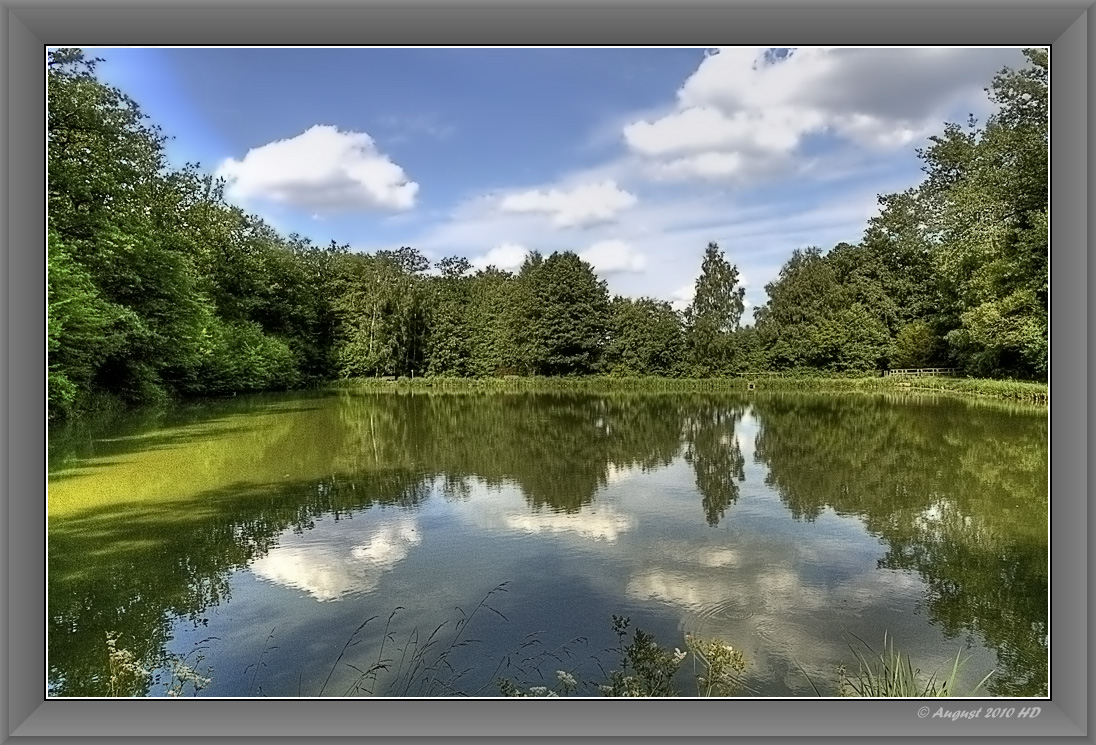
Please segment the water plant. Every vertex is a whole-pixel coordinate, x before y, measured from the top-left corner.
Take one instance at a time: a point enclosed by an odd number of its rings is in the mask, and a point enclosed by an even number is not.
[[[198,641],[194,648],[186,655],[167,653],[157,672],[141,661],[132,650],[119,644],[120,635],[116,632],[106,632],[107,665],[106,697],[135,697],[147,695],[150,685],[162,684],[166,695],[170,697],[181,697],[189,691],[195,697],[212,682],[212,666],[202,667],[209,641],[218,640],[217,636]]]
[[[106,632],[106,642],[108,662],[107,697],[133,697],[146,689],[150,673],[140,662],[137,656],[129,649],[118,645],[119,635],[114,632]]]
[[[498,680],[497,684],[501,694],[505,697],[536,697],[553,698],[566,696],[578,690],[579,683],[572,673],[564,670],[556,670],[556,683],[552,688],[544,685],[534,686],[523,689],[509,679],[505,678]]]
[[[351,663],[343,663],[358,674],[342,695],[347,696],[421,696],[462,695],[457,684],[472,668],[457,669],[454,665],[457,650],[480,642],[465,635],[474,620],[482,611],[489,611],[508,621],[507,617],[488,602],[494,595],[507,592],[505,581],[488,592],[475,608],[467,614],[460,608],[455,608],[462,617],[453,623],[447,639],[445,629],[451,625],[448,619],[437,625],[425,639],[420,639],[418,627],[411,629],[404,644],[398,645],[390,629],[397,612],[404,609],[401,605],[390,612],[374,662],[364,669]],[[358,635],[376,616],[361,623],[347,640],[335,661],[318,695],[322,696],[333,674],[349,648],[355,646],[361,641]],[[395,646],[389,656],[384,653],[389,642]],[[378,694],[381,683],[385,688]]]
[[[742,653],[720,640],[703,639],[690,634],[685,636],[686,652],[676,647],[672,649],[660,646],[651,634],[638,627],[632,629],[630,618],[613,614],[612,625],[618,645],[605,651],[614,653],[617,658],[617,666],[607,671],[597,657],[593,658],[602,673],[604,683],[581,685],[572,671],[557,669],[555,682],[551,686],[543,684],[531,685],[507,678],[498,679],[497,686],[502,695],[508,697],[561,697],[594,689],[607,697],[675,697],[681,694],[676,684],[683,662],[692,654],[697,697],[734,696],[740,688],[736,675],[745,669],[746,664]]]
[[[685,650],[660,646],[652,634],[632,625],[628,617],[612,615],[612,627],[618,644],[604,651],[616,654],[616,667],[607,671],[596,656],[590,656],[603,675],[601,683],[582,679],[573,646],[585,646],[588,640],[581,636],[553,649],[545,649],[539,632],[529,634],[519,646],[501,660],[490,678],[501,696],[554,698],[598,692],[607,697],[674,697],[684,694],[677,686],[683,662],[691,656],[696,697],[732,697],[743,689],[741,674],[747,666],[743,653],[724,641],[685,634]],[[455,622],[447,639],[444,631],[450,622],[442,622],[421,642],[417,627],[409,633],[405,644],[397,645],[390,627],[401,606],[391,611],[374,661],[364,668],[349,662],[343,664],[358,674],[341,696],[467,696],[458,683],[472,668],[457,669],[453,663],[457,649],[479,642],[464,635],[479,612],[486,610],[508,619],[487,601],[505,589],[505,582],[491,590],[472,611]],[[900,698],[977,696],[995,671],[991,671],[969,690],[959,690],[959,675],[966,661],[960,648],[945,678],[936,671],[926,677],[909,656],[897,649],[892,636],[886,632],[879,652],[852,633],[858,645],[848,644],[858,664],[855,673],[842,666],[838,668],[837,692],[840,697]],[[119,634],[107,633],[108,697],[145,695],[150,681],[160,683],[162,676],[141,665],[133,651],[119,645]],[[163,685],[167,696],[197,695],[212,682],[212,667],[201,668],[210,637],[199,642],[188,655],[170,654],[161,669],[170,674]],[[363,621],[347,639],[317,695],[322,696],[348,650],[361,643],[360,633],[377,615]],[[253,668],[252,690],[263,694],[257,678],[275,633],[271,631],[258,658],[243,671]],[[802,666],[796,662],[817,696],[825,696]],[[555,667],[554,676],[548,678],[540,670]],[[483,695],[488,683],[469,695]],[[384,653],[389,644],[395,645],[388,656]],[[511,671],[508,676],[498,677],[502,670]]]
[[[734,696],[741,687],[738,675],[745,670],[746,665],[744,657],[740,651],[721,641],[712,639],[702,639],[687,633],[685,639],[688,650],[693,654],[694,664],[694,675],[697,685],[697,695],[702,697],[725,696]],[[698,662],[702,670],[696,672],[696,666]]]
[[[598,688],[607,697],[668,697],[678,695],[673,683],[678,667],[687,655],[677,650],[672,651],[660,647],[652,635],[637,627],[629,644],[624,645],[631,619],[613,614],[613,629],[618,638],[619,668],[608,673],[608,681]]]
[[[895,649],[893,638],[885,632],[882,651],[877,652],[860,638],[853,635],[868,654],[853,645],[849,645],[858,662],[858,671],[852,675],[844,668],[839,668],[839,694],[844,697],[938,697],[975,696],[993,674],[989,673],[969,691],[961,692],[957,689],[959,672],[964,662],[961,658],[962,648],[957,654],[947,678],[938,678],[938,671],[934,672],[926,679],[919,668],[915,669],[910,657]]]
[[[192,695],[196,696],[206,687],[211,684],[213,669],[211,665],[202,669],[201,665],[205,658],[206,643],[218,637],[210,637],[199,642],[191,652],[186,655],[169,655],[167,667],[170,676],[164,684],[167,696],[172,697],[181,697],[186,695],[188,684]],[[155,681],[160,682],[158,676]]]

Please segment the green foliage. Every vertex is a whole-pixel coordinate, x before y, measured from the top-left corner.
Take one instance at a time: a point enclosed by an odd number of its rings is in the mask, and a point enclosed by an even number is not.
[[[441,276],[432,279],[433,288],[427,371],[429,375],[451,375],[463,377],[472,375],[472,348],[471,331],[466,314],[470,306],[472,277],[466,275],[472,267],[465,258],[449,257],[434,265],[441,271]]]
[[[598,662],[606,681],[596,685],[596,690],[606,697],[678,697],[684,662],[691,652],[693,656],[693,679],[698,697],[723,697],[736,695],[740,689],[738,675],[747,667],[743,655],[721,641],[699,638],[687,633],[685,640],[687,650],[662,648],[651,634],[639,628],[629,633],[631,622],[627,617],[613,615],[613,630],[619,640],[614,651],[618,657],[618,665],[608,672]],[[531,685],[505,677],[495,681],[500,693],[506,697],[530,697],[553,698],[585,693],[588,688],[569,670],[556,670],[554,685]],[[553,653],[542,654],[557,662],[563,658]],[[534,639],[525,644],[530,645],[538,641]]]
[[[551,688],[544,686],[532,686],[525,690],[507,678],[498,679],[497,686],[502,696],[507,697],[534,697],[553,698],[567,696],[578,690],[578,682],[571,673],[560,669],[557,673],[557,683]]]
[[[933,264],[930,238],[923,229],[922,207],[914,190],[879,196],[880,212],[870,220],[859,246],[847,248],[846,274],[859,282],[861,298],[885,322],[892,333],[913,320],[931,317],[941,302],[940,282]]]
[[[428,265],[416,250],[404,247],[394,252],[381,251],[372,256],[357,254],[348,255],[343,262],[333,307],[339,318],[340,340],[338,347],[338,369],[343,377],[407,375],[424,372],[427,365],[430,300],[422,273]]]
[[[517,340],[519,333],[514,327],[512,318],[516,309],[516,298],[520,289],[511,274],[488,266],[474,275],[469,290],[469,302],[464,317],[468,329],[470,356],[469,366],[472,374],[478,377],[515,374],[521,365]]]
[[[631,376],[640,375],[654,375],[671,376],[679,373],[684,353],[684,338],[680,318],[667,303],[648,298],[642,298],[638,300],[617,296],[612,301],[610,311],[609,339],[605,353],[606,368],[615,375]]]
[[[708,244],[702,262],[700,275],[696,282],[694,299],[691,306],[690,317],[695,324],[706,326],[716,332],[728,333],[738,328],[744,308],[744,288],[738,286],[738,268],[727,261],[715,242]]]
[[[49,276],[49,364],[50,416],[57,419],[79,412],[85,402],[103,394],[136,404],[179,396],[281,388],[332,375],[334,324],[330,259],[341,251],[320,252],[298,240],[286,242],[264,223],[223,202],[222,186],[190,165],[170,172],[162,149],[166,139],[129,97],[95,78],[95,63],[77,49],[61,49],[48,54]]]
[[[744,288],[738,285],[739,277],[737,267],[727,262],[717,243],[708,243],[701,267],[701,273],[696,281],[694,300],[684,313],[689,361],[694,375],[704,376],[726,373],[735,366],[732,334],[738,330],[744,307]]]
[[[936,344],[936,340],[929,325],[923,320],[916,320],[905,325],[899,332],[895,341],[895,350],[891,362],[891,366],[897,368],[910,368],[928,366],[932,360]]]
[[[1021,70],[1002,70],[987,91],[998,109],[981,130],[970,120],[965,133],[958,125],[948,125],[943,136],[932,138],[933,144],[920,153],[928,177],[918,190],[928,234],[934,237],[933,257],[950,301],[941,314],[952,355],[973,374],[1046,379],[1047,367],[1048,293],[1048,161],[1049,145],[1048,90],[1049,65],[1046,49],[1026,49],[1029,66]]]
[[[106,641],[107,670],[104,695],[108,697],[135,697],[146,696],[151,685],[162,681],[162,677],[129,648],[119,645],[119,633],[108,631],[105,635]],[[162,684],[168,697],[181,697],[189,689],[195,697],[211,682],[212,668],[199,669],[204,659],[205,643],[208,639],[199,643],[194,650],[186,655],[165,653],[159,664],[168,674],[168,680]]]
[[[852,247],[840,246],[827,256],[817,247],[795,251],[775,281],[765,287],[770,299],[756,314],[758,339],[766,349],[769,362],[776,370],[808,368],[837,372],[861,372],[878,368],[889,355],[891,343],[886,323],[876,312],[882,303],[867,306],[858,296],[870,300],[872,290],[863,276],[847,272],[848,254],[857,250]]]
[[[300,381],[296,356],[284,340],[264,333],[261,327],[253,322],[222,323],[215,321],[207,331],[208,354],[199,377],[202,382],[202,392],[219,394],[294,387]]]
[[[1045,381],[1048,368],[1048,56],[1045,49],[1027,49],[1027,67],[998,72],[987,91],[997,111],[984,123],[947,124],[920,154],[926,178],[916,188],[880,197],[880,213],[870,221],[859,243],[796,250],[767,287],[768,301],[754,312],[755,325],[741,327],[745,301],[737,269],[712,242],[706,247],[691,306],[681,315],[656,298],[609,298],[605,282],[574,252],[530,253],[516,275],[491,267],[476,271],[460,256],[443,259],[431,277],[427,257],[410,247],[364,255],[335,244],[322,248],[295,234],[285,239],[260,219],[224,201],[224,185],[192,164],[170,169],[164,151],[165,136],[123,92],[96,79],[96,62],[77,49],[58,49],[48,54],[48,283],[49,412],[54,419],[73,415],[101,395],[132,403],[296,386],[341,377],[472,377],[613,375],[711,378],[785,371],[854,375],[890,367],[936,363],[984,377]]]
[[[101,362],[120,349],[122,342],[116,328],[122,320],[122,309],[103,300],[89,274],[73,257],[55,230],[51,228],[48,234],[47,260],[48,272],[48,303],[47,326],[49,365],[48,381],[50,417],[62,417],[72,412],[91,383]]]
[[[81,50],[61,49],[48,53],[47,119],[48,208],[52,225],[66,239],[90,239],[102,228],[143,214],[158,185],[158,175],[164,166],[163,144],[166,139],[156,127],[148,125],[136,104],[119,90],[102,84],[95,77],[96,59],[87,59]]]
[[[634,629],[632,640],[625,646],[630,620],[625,617],[613,615],[613,629],[618,638],[619,669],[611,672],[607,683],[598,687],[606,697],[669,697],[678,695],[672,683],[678,666],[684,658],[682,654],[659,647],[653,636],[639,628]]]
[[[687,633],[685,640],[688,650],[700,664],[703,671],[696,675],[697,687],[697,695],[701,697],[721,697],[734,696],[742,687],[738,677],[745,669],[746,665],[742,652],[716,639],[701,639]]]
[[[518,276],[514,304],[512,327],[519,351],[519,358],[528,371],[541,375],[561,375],[588,374],[598,369],[610,321],[610,306],[606,283],[598,279],[590,265],[573,252],[555,252],[545,260],[536,254],[529,257]]]

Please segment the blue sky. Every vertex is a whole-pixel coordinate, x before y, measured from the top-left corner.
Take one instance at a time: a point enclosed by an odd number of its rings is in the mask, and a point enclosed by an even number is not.
[[[464,255],[475,265],[515,269],[527,251],[574,250],[589,261],[614,293],[688,303],[706,243],[716,241],[741,273],[750,307],[765,303],[764,289],[796,247],[858,241],[881,195],[914,186],[922,176],[915,151],[948,122],[991,113],[984,89],[999,68],[1024,64],[1019,48],[785,48],[729,47],[716,50],[699,48],[512,49],[500,48],[95,48],[101,78],[128,93],[172,139],[167,150],[173,165],[193,162],[227,180],[229,200],[265,219],[285,235],[295,231],[323,245],[333,240],[364,252],[413,245],[433,260]]]

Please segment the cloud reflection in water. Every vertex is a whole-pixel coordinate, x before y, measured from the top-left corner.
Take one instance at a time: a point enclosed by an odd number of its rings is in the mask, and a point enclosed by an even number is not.
[[[383,574],[406,557],[412,548],[421,542],[421,536],[415,520],[404,517],[373,528],[362,541],[362,521],[317,521],[316,527],[303,534],[286,533],[278,546],[252,564],[250,570],[257,576],[278,584],[303,590],[320,601],[336,600],[351,594],[370,592],[377,587]]]

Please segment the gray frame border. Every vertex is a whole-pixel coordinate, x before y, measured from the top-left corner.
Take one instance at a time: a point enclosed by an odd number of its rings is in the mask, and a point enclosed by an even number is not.
[[[1088,345],[1088,255],[1096,219],[1087,214],[1096,128],[1090,43],[1096,35],[1096,15],[1089,0],[1069,0],[1048,6],[1037,0],[931,0],[903,8],[901,2],[775,0],[750,6],[699,0],[654,5],[616,0],[511,3],[444,0],[368,4],[326,0],[322,9],[294,8],[288,0],[217,3],[200,0],[179,8],[146,2],[114,2],[107,8],[76,0],[0,3],[0,37],[4,62],[1,122],[5,128],[0,225],[7,226],[0,267],[6,289],[6,318],[0,326],[0,354],[4,354],[0,474],[4,472],[7,557],[0,620],[6,632],[0,662],[6,671],[2,737],[124,735],[397,736],[507,735],[650,735],[676,739],[683,735],[869,735],[1078,737],[1089,740],[1090,599],[1087,542],[1093,528],[1087,502]],[[1053,45],[1052,260],[1052,390],[1052,488],[1059,500],[1052,514],[1052,700],[1017,700],[1011,705],[1042,707],[1038,719],[957,721],[918,720],[914,701],[554,701],[281,701],[276,705],[261,700],[115,701],[44,701],[42,683],[44,534],[41,495],[44,489],[44,307],[43,246],[45,185],[42,161],[44,123],[42,53],[44,44],[155,45],[180,44],[600,44],[709,45],[762,41],[769,43]],[[948,709],[978,707],[952,701]]]

